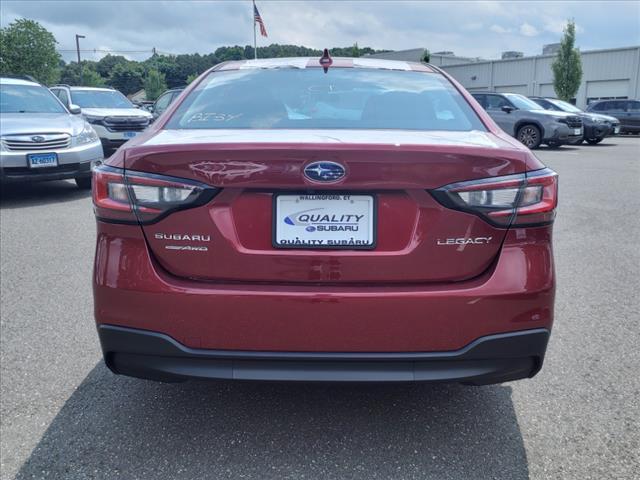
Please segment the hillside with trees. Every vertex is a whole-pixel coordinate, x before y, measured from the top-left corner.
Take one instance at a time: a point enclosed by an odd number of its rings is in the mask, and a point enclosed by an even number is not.
[[[173,88],[186,85],[198,75],[218,63],[231,60],[254,59],[254,48],[248,45],[244,46],[237,45],[218,47],[213,53],[203,54],[197,53],[189,54],[165,55],[155,54],[143,61],[135,61],[119,55],[107,55],[98,61],[82,60],[82,82],[84,86],[112,86],[128,96],[145,87],[148,99],[153,100],[167,88]],[[36,22],[31,20],[19,19],[0,30],[0,75],[14,74],[29,75],[46,84],[59,82],[71,85],[79,85],[80,79],[78,62],[64,62],[56,50],[57,41],[53,35]],[[268,46],[258,47],[258,58],[264,58],[311,56],[321,56],[322,50],[295,45],[272,44]],[[367,47],[361,48],[356,44],[348,47],[337,47],[330,49],[331,55],[355,57],[384,51]],[[40,45],[37,50],[28,47],[34,44]]]

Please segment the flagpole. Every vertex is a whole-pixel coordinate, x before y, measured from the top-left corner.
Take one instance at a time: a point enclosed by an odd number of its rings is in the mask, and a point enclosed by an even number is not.
[[[255,0],[253,0],[252,3],[253,8],[252,12],[253,24],[254,47],[254,59],[257,59],[257,45],[256,30],[255,9]]]

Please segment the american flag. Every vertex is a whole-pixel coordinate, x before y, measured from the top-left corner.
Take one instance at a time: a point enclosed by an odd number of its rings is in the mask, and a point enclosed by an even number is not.
[[[266,29],[263,21],[255,4],[254,2],[254,24],[258,23],[260,27],[260,34],[264,37],[268,37]]]

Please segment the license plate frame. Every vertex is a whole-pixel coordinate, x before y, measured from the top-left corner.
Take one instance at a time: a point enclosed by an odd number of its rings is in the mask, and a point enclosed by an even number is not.
[[[139,132],[131,131],[127,131],[123,132],[123,137],[127,139],[130,139],[136,137]]]
[[[53,152],[44,152],[40,153],[35,153],[27,154],[27,162],[29,169],[51,168],[59,167],[59,161],[57,153]],[[48,157],[53,159],[53,162],[43,163],[35,163],[33,161],[43,157]]]
[[[272,194],[272,245],[274,249],[321,250],[371,250],[376,248],[377,244],[378,214],[377,197],[374,193],[364,192],[282,192]],[[327,205],[331,202],[336,203],[335,197],[341,197],[340,201],[346,201],[345,196],[350,200],[360,201],[368,198],[367,215],[369,220],[362,226],[368,230],[365,239],[367,243],[352,243],[344,244],[335,242],[350,241],[346,238],[339,238],[339,233],[334,231],[334,238],[323,238],[324,242],[320,244],[316,243],[312,244],[305,243],[295,244],[290,243],[284,244],[280,240],[285,239],[291,240],[294,234],[286,235],[278,235],[283,227],[278,224],[284,224],[284,218],[293,214],[284,210],[284,215],[279,208],[283,199],[295,200],[296,196],[303,203],[307,203],[306,207],[301,205],[303,211],[318,207],[313,206],[323,202]],[[287,222],[287,227],[297,227],[298,234],[309,235],[306,231],[306,227],[301,230],[302,225],[293,225]],[[330,197],[325,200],[321,199],[305,198],[303,197],[326,197]]]
[[[582,128],[576,128],[578,129],[574,129],[573,134],[576,135],[582,135],[583,131],[582,133]]]

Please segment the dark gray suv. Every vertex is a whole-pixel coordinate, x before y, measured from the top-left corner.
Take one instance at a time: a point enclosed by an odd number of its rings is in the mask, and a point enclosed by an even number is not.
[[[563,144],[581,142],[583,135],[583,125],[582,120],[579,116],[564,112],[546,110],[523,95],[510,93],[478,92],[472,92],[472,96],[478,101],[497,124],[506,132],[516,138],[531,150],[537,148],[544,143],[551,147],[557,147]]]
[[[621,133],[640,133],[640,101],[636,100],[601,100],[589,104],[586,111],[611,116],[617,118],[621,124]]]

